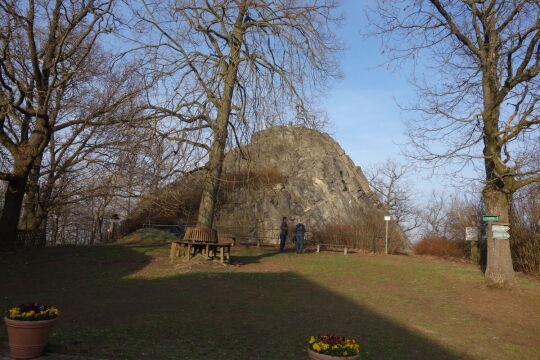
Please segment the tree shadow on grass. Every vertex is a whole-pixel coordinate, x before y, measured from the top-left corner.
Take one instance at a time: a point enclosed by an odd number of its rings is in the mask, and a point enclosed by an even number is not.
[[[266,251],[262,252],[258,254],[240,254],[236,251],[234,251],[234,246],[231,255],[231,260],[232,264],[241,266],[251,264],[260,263],[262,259],[275,256],[281,254],[293,253],[295,251],[291,249],[286,249],[285,252],[281,253],[278,248],[272,249],[274,248],[265,248]],[[245,247],[245,249],[249,249],[249,247]]]
[[[262,259],[275,256],[281,254],[291,254],[297,257],[295,247],[289,247],[284,250],[284,252],[279,252],[279,249],[276,245],[275,247],[265,246],[264,249],[265,251],[258,254],[243,254],[233,253],[231,258],[232,264],[241,266],[246,265],[260,263]],[[319,252],[331,253],[336,254],[344,254],[343,248],[333,247],[326,247]],[[301,255],[316,253],[316,246],[309,245],[309,247],[305,247],[302,252],[303,253],[297,256],[303,256]],[[348,249],[348,254],[351,255],[361,252],[357,249]],[[250,247],[245,247],[248,249]]]
[[[80,354],[109,359],[291,359],[307,359],[306,342],[311,335],[333,334],[356,338],[361,346],[362,359],[468,359],[464,354],[457,354],[377,313],[328,290],[296,273],[199,272],[147,279],[139,277],[150,260],[149,256],[132,248],[107,246],[99,248],[45,249],[45,255],[32,254],[25,259],[10,260],[6,262],[8,279],[0,285],[1,295],[0,304],[5,308],[31,298],[58,305],[63,313],[50,340],[49,351]],[[3,329],[0,335],[4,347],[7,341]]]

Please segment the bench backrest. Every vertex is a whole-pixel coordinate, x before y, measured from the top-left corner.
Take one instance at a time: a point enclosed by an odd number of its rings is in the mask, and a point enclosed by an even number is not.
[[[208,243],[213,244],[218,242],[218,239],[216,230],[206,228],[188,227],[185,232],[183,240],[193,241],[199,243]]]

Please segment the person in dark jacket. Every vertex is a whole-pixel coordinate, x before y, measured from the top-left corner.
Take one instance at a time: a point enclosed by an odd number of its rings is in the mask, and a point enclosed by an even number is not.
[[[282,222],[280,228],[280,252],[283,252],[284,250],[286,240],[288,233],[288,228],[287,217],[283,217],[282,220]]]
[[[298,254],[302,252],[303,251],[304,237],[306,230],[304,224],[300,223],[299,222],[296,226],[296,253]]]

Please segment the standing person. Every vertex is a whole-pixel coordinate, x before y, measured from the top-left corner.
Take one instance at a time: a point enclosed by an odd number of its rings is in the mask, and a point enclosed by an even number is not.
[[[288,233],[288,227],[287,218],[286,216],[282,218],[282,222],[280,228],[280,252],[283,252],[285,245],[286,240]]]
[[[303,251],[304,237],[306,230],[304,224],[300,223],[299,222],[296,226],[296,253],[298,254],[302,252]]]

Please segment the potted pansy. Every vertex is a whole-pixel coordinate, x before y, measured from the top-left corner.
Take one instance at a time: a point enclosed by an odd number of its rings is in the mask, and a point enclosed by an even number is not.
[[[315,360],[356,360],[360,358],[360,353],[359,355],[360,348],[354,339],[350,339],[333,335],[322,335],[317,336],[312,336],[308,341],[308,354],[310,359]]]
[[[43,305],[36,303],[24,304],[9,309],[4,319],[8,335],[10,352],[10,357],[18,359],[28,359],[37,357],[41,355],[47,342],[52,327],[56,321],[60,311],[56,307],[48,305]]]

